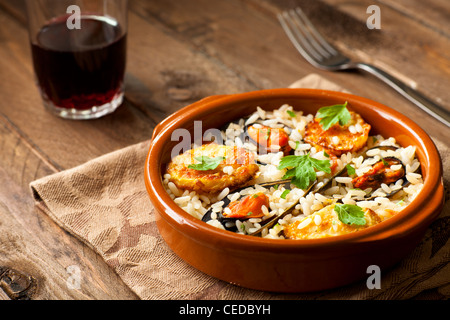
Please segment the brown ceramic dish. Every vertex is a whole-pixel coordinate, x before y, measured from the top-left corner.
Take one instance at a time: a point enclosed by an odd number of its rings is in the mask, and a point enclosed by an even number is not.
[[[277,292],[304,292],[328,289],[347,284],[370,277],[367,270],[370,265],[380,266],[382,272],[404,258],[421,240],[427,228],[441,211],[444,199],[441,161],[436,148],[429,136],[415,123],[403,115],[379,103],[353,95],[329,91],[309,89],[273,89],[240,94],[208,97],[173,114],[155,128],[145,167],[146,186],[157,217],[156,222],[162,236],[174,252],[191,265],[207,274],[231,283],[248,288]],[[203,130],[220,127],[230,121],[251,114],[258,105],[267,110],[273,110],[285,103],[291,104],[295,109],[315,114],[319,107],[340,103],[348,101],[350,106],[372,125],[371,134],[378,133],[387,137],[392,136],[402,145],[416,145],[424,179],[424,187],[411,204],[397,215],[375,226],[350,234],[328,238],[307,240],[285,240],[265,239],[238,234],[218,229],[194,218],[177,206],[165,191],[162,180],[162,174],[166,164],[170,161],[171,149],[180,142],[171,140],[171,133],[178,128],[186,128],[193,134],[194,120],[203,120]]]

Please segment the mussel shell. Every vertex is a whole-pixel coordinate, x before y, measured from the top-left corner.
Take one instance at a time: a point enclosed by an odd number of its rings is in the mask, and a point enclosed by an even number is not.
[[[258,154],[266,154],[275,152],[261,145],[255,140],[254,140],[248,132],[248,128],[256,124],[259,124],[266,127],[270,127],[259,122],[255,122],[250,124],[244,125],[243,131],[240,136],[240,138],[245,144],[245,142],[249,142],[253,144],[257,147],[257,150]],[[290,148],[289,152],[286,154],[282,147],[278,152],[281,151],[285,153],[285,155],[289,155],[293,155],[295,150],[292,148]],[[270,128],[273,129],[279,129],[277,128]]]
[[[234,222],[237,220],[245,220],[247,219],[229,218],[223,216],[222,212],[217,212],[217,220],[222,223],[222,224],[226,230],[234,231],[236,230],[235,223],[226,223],[229,222]],[[286,189],[291,189],[291,179],[287,179],[283,180],[280,180],[263,183],[257,185],[268,189],[272,187],[277,185],[282,186]],[[213,212],[211,207],[202,217],[202,221],[206,222],[212,220],[211,215]],[[223,208],[227,207],[231,201],[227,196],[220,201],[224,202]],[[251,187],[251,185],[247,185],[234,191],[230,193],[234,193],[239,192],[247,188]],[[243,197],[242,195],[237,199],[241,199]],[[227,228],[227,224],[232,226]]]
[[[243,118],[244,122],[242,131],[239,136],[239,137],[243,144],[247,143],[251,143],[257,147],[256,151],[256,154],[261,155],[270,153],[274,153],[274,151],[267,150],[267,149],[260,145],[253,139],[251,137],[248,133],[248,127],[257,124],[264,126],[261,122],[263,120],[259,119],[251,124],[245,124],[245,122],[251,115],[248,116],[234,121],[233,121],[225,126],[224,126],[219,129],[223,132],[226,132],[230,125],[231,124],[239,125]],[[265,165],[267,164],[257,160],[256,159],[256,163],[260,165]],[[291,149],[289,153],[289,155],[293,155],[295,150]],[[252,152],[255,152],[253,149]],[[280,149],[280,151],[284,151],[282,150]]]
[[[404,188],[410,184],[410,182],[406,179],[405,179],[402,184],[401,188],[394,190],[386,195],[387,198],[389,198],[396,194]],[[383,159],[385,159],[389,158],[394,159],[399,162],[402,166],[403,174],[404,172],[403,176],[398,179],[397,180],[397,181],[401,179],[405,178],[406,174],[406,169],[404,165],[400,159],[393,157],[387,157]],[[370,200],[376,198],[376,196],[369,195],[365,197],[365,200]],[[416,173],[421,173],[421,166],[417,166],[419,167],[413,172]]]
[[[396,181],[403,179],[406,175],[406,170],[405,166],[401,160],[395,157],[388,156],[380,159],[380,161],[394,161],[402,166],[401,170],[403,171],[402,174]],[[342,177],[349,176],[345,167],[337,173],[324,185],[318,190],[314,190],[314,192],[319,192],[327,188],[334,178],[338,177]],[[368,150],[377,149],[381,149],[386,151],[389,150],[395,150],[399,148],[392,146],[377,146]],[[387,197],[391,197],[402,189],[410,183],[406,179],[402,185],[402,188],[395,190],[390,193],[385,196]],[[374,189],[370,194],[366,195],[365,200],[371,200],[377,197],[372,195]],[[420,172],[420,167],[414,172]],[[366,153],[364,153],[364,157],[366,157]],[[394,181],[389,183],[395,183]]]
[[[262,222],[261,223],[261,228],[249,234],[251,236],[255,236],[261,233],[264,229],[268,229],[274,226],[278,221],[282,219],[287,215],[292,212],[295,207],[298,203],[298,201],[292,205],[288,208],[280,215],[277,216],[275,215]],[[305,195],[312,191],[314,187],[317,183],[316,179],[308,188],[305,193]]]
[[[377,187],[369,186],[375,189],[371,191],[377,190],[382,183],[389,184],[394,183],[399,180],[404,178],[406,174],[406,169],[404,165],[401,160],[395,157],[384,157],[374,164],[375,165],[380,162],[387,162],[391,163],[393,162],[397,165],[401,165],[401,169],[397,170],[401,172],[401,175],[394,181],[386,181],[382,179],[386,178],[384,174],[375,174],[371,176],[367,176],[372,179],[371,181],[376,184],[374,185]],[[369,194],[366,198],[371,197]]]

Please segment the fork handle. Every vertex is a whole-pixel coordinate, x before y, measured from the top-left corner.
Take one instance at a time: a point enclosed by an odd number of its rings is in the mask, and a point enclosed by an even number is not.
[[[383,81],[405,97],[406,98],[427,113],[437,119],[443,123],[448,127],[450,127],[450,111],[437,104],[430,99],[420,93],[409,86],[403,82],[382,70],[372,65],[367,64],[363,63],[356,63],[355,67],[371,74]]]

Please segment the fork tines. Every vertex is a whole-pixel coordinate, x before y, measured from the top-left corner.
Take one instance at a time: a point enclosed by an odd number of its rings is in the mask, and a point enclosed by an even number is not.
[[[295,8],[278,14],[278,18],[282,27],[291,41],[299,52],[310,62],[314,64],[323,60],[339,54],[339,52],[328,43],[313,25],[300,8]]]

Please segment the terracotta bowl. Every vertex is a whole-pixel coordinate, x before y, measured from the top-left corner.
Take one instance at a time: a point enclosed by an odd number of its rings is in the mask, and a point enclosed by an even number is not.
[[[172,250],[189,264],[209,275],[234,284],[248,288],[276,292],[309,292],[333,288],[368,278],[372,273],[368,267],[374,265],[380,267],[382,272],[397,263],[417,246],[431,222],[438,216],[443,206],[444,192],[442,177],[442,165],[437,149],[428,135],[416,124],[405,116],[382,104],[357,96],[338,92],[310,89],[275,89],[223,96],[211,96],[184,108],[168,117],[155,128],[145,167],[145,181],[150,199],[154,206],[159,231]],[[371,134],[378,133],[386,137],[395,137],[398,143],[404,146],[413,144],[417,147],[417,155],[421,163],[424,180],[424,188],[410,205],[395,216],[377,225],[351,234],[328,238],[307,240],[280,240],[252,237],[218,229],[192,217],[177,206],[165,191],[162,181],[163,172],[170,159],[172,150],[180,141],[171,139],[172,132],[178,128],[186,128],[194,137],[194,121],[201,120],[203,131],[209,128],[220,128],[226,123],[254,112],[257,106],[267,110],[277,109],[284,103],[290,104],[297,110],[315,114],[319,107],[346,102],[368,122],[372,125]]]

